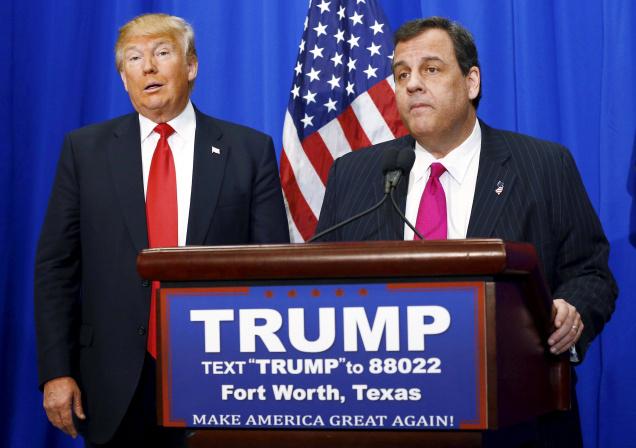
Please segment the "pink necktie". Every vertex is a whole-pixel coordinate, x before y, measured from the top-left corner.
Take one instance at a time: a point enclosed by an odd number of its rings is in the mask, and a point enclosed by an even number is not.
[[[430,165],[431,173],[421,198],[416,221],[416,228],[423,236],[427,240],[434,240],[447,239],[447,211],[445,193],[439,179],[439,177],[447,170],[442,164],[437,162]],[[413,239],[419,239],[416,234]]]
[[[148,180],[146,198],[146,211],[149,247],[173,247],[178,245],[178,218],[176,176],[174,161],[171,149],[168,143],[168,137],[175,132],[171,126],[165,123],[161,123],[155,127],[154,131],[161,135],[153,154]],[[152,281],[150,314],[149,318],[147,348],[149,353],[156,359],[156,292],[160,282]]]

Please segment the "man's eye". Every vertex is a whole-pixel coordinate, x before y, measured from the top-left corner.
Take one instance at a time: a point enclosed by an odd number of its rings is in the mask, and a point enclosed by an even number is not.
[[[407,72],[402,72],[398,74],[398,78],[399,80],[403,80],[408,79],[409,75],[409,73]]]
[[[132,62],[140,60],[141,58],[142,57],[138,56],[134,55],[136,56],[131,56],[127,59]]]
[[[167,50],[162,50],[158,52],[158,55],[163,56],[169,55],[171,53]]]
[[[431,66],[426,68],[427,73],[432,74],[436,73],[440,70],[436,67]]]

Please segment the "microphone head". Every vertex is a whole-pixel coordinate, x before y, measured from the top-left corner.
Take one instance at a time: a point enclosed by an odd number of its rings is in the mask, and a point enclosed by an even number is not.
[[[382,173],[386,175],[388,173],[397,169],[397,160],[399,151],[394,149],[388,149],[383,152],[382,167]]]
[[[408,148],[404,148],[398,152],[397,156],[396,165],[396,169],[400,170],[404,174],[408,174],[413,166],[415,161],[415,153],[413,149]]]

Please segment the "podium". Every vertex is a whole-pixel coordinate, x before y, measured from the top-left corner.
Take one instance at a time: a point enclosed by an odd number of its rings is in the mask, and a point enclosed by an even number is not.
[[[228,288],[270,285],[373,285],[379,283],[408,288],[412,285],[425,289],[432,284],[436,291],[468,284],[480,293],[476,302],[475,339],[477,367],[478,420],[448,429],[363,429],[267,428],[231,428],[198,430],[190,442],[190,446],[244,446],[255,444],[280,447],[349,446],[487,446],[502,433],[514,440],[516,427],[548,412],[570,409],[570,366],[567,357],[550,355],[546,343],[551,330],[551,298],[533,247],[528,244],[489,239],[439,241],[397,241],[171,248],[145,250],[138,256],[137,267],[142,279],[161,282],[158,307],[159,339],[158,398],[160,422],[166,425],[167,393],[172,377],[165,354],[167,347],[166,331],[167,323],[166,292],[196,291],[200,288]],[[174,426],[192,426],[187,422],[176,422]],[[348,297],[341,297],[345,306]]]

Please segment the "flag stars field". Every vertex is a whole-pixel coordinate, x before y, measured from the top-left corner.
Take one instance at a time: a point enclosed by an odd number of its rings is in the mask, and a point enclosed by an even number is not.
[[[317,222],[330,166],[337,157],[353,150],[402,135],[406,132],[400,120],[395,103],[391,71],[391,59],[386,57],[394,51],[387,23],[376,0],[311,0],[293,73],[283,135],[283,149],[280,164],[281,176],[288,212],[292,241],[299,242],[311,237]]]
[[[315,6],[320,9],[321,14],[330,11],[329,6],[331,2],[327,2],[324,0],[319,4]]]

